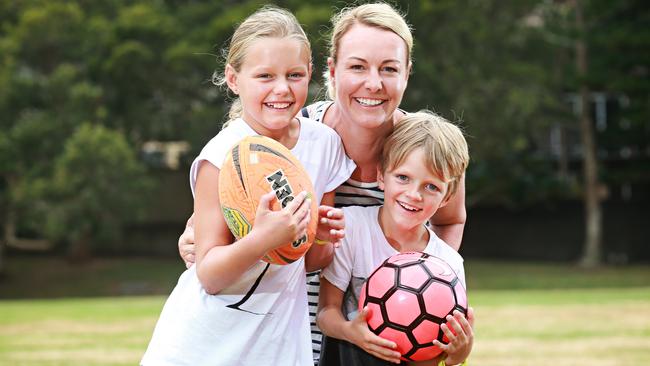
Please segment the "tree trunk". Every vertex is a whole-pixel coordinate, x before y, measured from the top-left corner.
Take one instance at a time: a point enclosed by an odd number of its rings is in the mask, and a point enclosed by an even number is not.
[[[579,121],[584,154],[583,159],[585,224],[585,241],[580,264],[587,267],[593,267],[600,264],[602,253],[602,218],[600,200],[598,189],[599,185],[598,178],[595,135],[589,107],[589,90],[586,78],[588,71],[588,57],[585,39],[585,27],[582,9],[581,0],[574,0],[576,16],[576,27],[578,34],[576,42],[576,64],[579,80],[580,101],[581,107]]]
[[[5,257],[5,240],[0,240],[0,278],[2,278],[5,274],[6,270]]]
[[[6,210],[3,219],[3,237],[0,243],[0,277],[6,274],[6,248],[14,237],[15,230],[14,221],[14,214],[8,204],[5,207]]]

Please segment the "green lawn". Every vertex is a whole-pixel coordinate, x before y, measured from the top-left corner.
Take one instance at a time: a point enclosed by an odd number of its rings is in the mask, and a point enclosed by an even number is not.
[[[469,363],[474,365],[650,365],[650,266],[606,267],[591,271],[582,270],[567,265],[482,262],[468,260],[466,264],[470,304],[475,307],[477,317],[475,346]],[[102,260],[81,268],[67,267],[64,262],[35,258],[12,260],[8,277],[0,285],[0,325],[0,365],[135,365],[145,349],[161,307],[178,274],[184,268],[175,260]],[[135,296],[121,296],[138,290],[159,295]],[[88,292],[96,297],[79,297]],[[54,296],[67,296],[62,298],[42,298]],[[15,269],[24,275],[16,276]]]
[[[143,353],[164,300],[164,295],[151,297],[121,297],[78,299],[12,300],[0,302],[0,365],[22,365],[26,366],[47,365],[136,365]]]

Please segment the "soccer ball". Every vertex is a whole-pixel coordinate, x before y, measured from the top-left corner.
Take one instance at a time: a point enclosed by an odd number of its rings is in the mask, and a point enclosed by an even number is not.
[[[456,274],[443,259],[420,252],[407,252],[397,254],[389,258],[376,269],[362,286],[359,302],[359,312],[366,306],[371,310],[367,320],[370,330],[381,337],[395,342],[404,361],[420,361],[432,359],[443,351],[438,347],[431,342],[435,339],[448,344],[448,340],[439,326],[446,322],[445,317],[457,309],[467,315],[467,299],[465,289]]]

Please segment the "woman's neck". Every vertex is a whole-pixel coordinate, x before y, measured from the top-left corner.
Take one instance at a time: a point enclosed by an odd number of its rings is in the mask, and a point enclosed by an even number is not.
[[[357,168],[352,175],[352,178],[363,182],[376,182],[377,168],[382,147],[386,138],[393,130],[393,123],[384,123],[379,127],[371,129],[361,127],[351,122],[344,119],[335,103],[328,108],[323,117],[323,122],[330,127],[334,129],[341,138],[347,155],[351,159],[355,162]]]

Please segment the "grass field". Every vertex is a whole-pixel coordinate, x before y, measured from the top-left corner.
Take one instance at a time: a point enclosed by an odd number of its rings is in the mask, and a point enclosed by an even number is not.
[[[477,319],[475,345],[470,361],[471,365],[650,365],[650,266],[606,267],[588,271],[564,265],[481,262],[468,260],[466,264],[470,302],[475,307]],[[102,260],[83,267],[68,267],[65,262],[41,258],[19,259],[10,261],[9,276],[0,284],[0,365],[136,365],[146,346],[163,303],[182,267],[175,261],[139,260]],[[130,296],[139,291],[158,295]],[[88,294],[99,297],[80,297]]]

